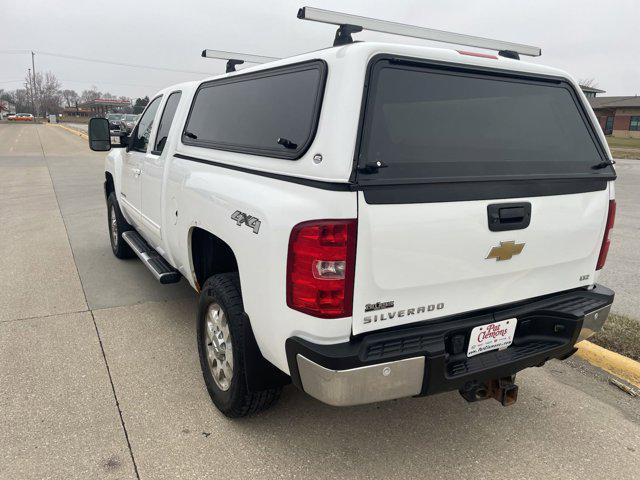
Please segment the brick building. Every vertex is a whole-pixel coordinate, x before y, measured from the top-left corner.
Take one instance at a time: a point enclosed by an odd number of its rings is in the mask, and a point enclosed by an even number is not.
[[[603,97],[590,97],[588,99],[597,117],[602,128],[606,135],[613,135],[614,137],[635,138],[640,138],[640,96],[605,96]]]

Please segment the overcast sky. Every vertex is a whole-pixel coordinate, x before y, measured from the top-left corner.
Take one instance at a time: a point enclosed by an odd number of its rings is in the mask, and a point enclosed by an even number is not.
[[[100,90],[132,97],[147,95],[174,83],[224,72],[224,62],[200,58],[200,50],[208,48],[282,57],[329,46],[333,40],[334,27],[296,19],[297,7],[307,5],[400,22],[534,45],[542,47],[543,57],[531,61],[565,69],[579,79],[594,78],[607,95],[640,95],[640,0],[386,0],[297,0],[238,0],[234,1],[198,0],[167,1],[163,0],[96,1],[82,0],[0,0],[0,89],[10,90],[20,87],[31,63],[30,54],[7,54],[2,52],[24,49],[44,52],[36,55],[36,71],[53,71],[65,87],[80,91],[94,85]],[[45,52],[203,73],[183,73],[118,66],[47,56]],[[403,42],[403,38],[372,32],[356,34],[358,39]],[[410,43],[428,44],[419,39]]]

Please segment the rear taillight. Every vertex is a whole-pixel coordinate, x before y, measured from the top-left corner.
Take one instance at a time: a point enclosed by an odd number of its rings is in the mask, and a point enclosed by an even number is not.
[[[457,50],[458,53],[464,55],[477,57],[484,58],[494,59],[498,60],[498,57],[494,55],[481,53],[477,52],[464,51],[462,50]]]
[[[609,200],[609,206],[606,226],[605,228],[603,240],[597,264],[596,270],[599,270],[603,268],[605,264],[610,245],[610,232],[614,225],[616,209],[616,200]]]
[[[296,225],[292,230],[289,242],[287,274],[287,303],[290,308],[321,318],[337,318],[352,315],[353,290],[355,263],[357,222],[354,218],[348,220],[321,220],[306,222]]]

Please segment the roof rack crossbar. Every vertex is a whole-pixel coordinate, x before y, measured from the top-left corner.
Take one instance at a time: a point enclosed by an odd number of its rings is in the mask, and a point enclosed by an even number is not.
[[[224,51],[206,49],[202,51],[201,57],[214,59],[227,60],[226,69],[226,73],[236,71],[235,67],[244,63],[254,63],[261,64],[279,60],[279,58],[271,57]]]
[[[347,37],[360,30],[352,30],[353,27],[360,27],[361,29],[422,39],[460,45],[469,46],[535,57],[541,55],[541,48],[533,46],[450,32],[370,18],[305,6],[300,8],[297,15],[299,19],[307,20],[339,26],[335,41],[338,42],[339,37],[344,41]],[[350,31],[345,35],[343,29],[350,26]],[[351,43],[345,42],[340,44]]]

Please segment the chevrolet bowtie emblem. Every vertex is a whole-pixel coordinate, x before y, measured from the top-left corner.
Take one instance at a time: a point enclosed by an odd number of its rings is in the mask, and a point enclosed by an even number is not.
[[[504,242],[500,242],[500,246],[493,247],[485,259],[495,259],[498,261],[509,260],[515,255],[517,255],[521,253],[526,243],[515,243],[515,241],[508,241]]]

